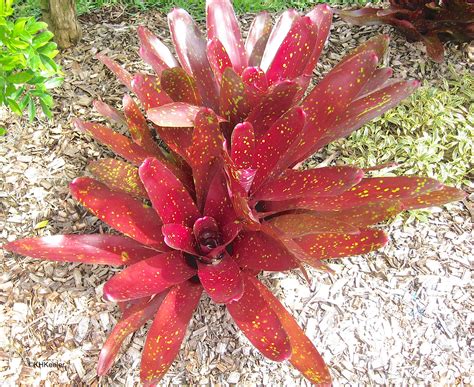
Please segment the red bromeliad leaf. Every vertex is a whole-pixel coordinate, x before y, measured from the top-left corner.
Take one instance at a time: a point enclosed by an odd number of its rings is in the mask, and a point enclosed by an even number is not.
[[[82,121],[82,120],[77,119],[72,121],[77,129],[84,131],[93,137],[101,143],[109,147],[115,153],[126,159],[135,165],[140,165],[145,158],[155,155],[151,154],[127,137],[116,132],[110,128],[96,123]]]
[[[144,61],[152,67],[159,76],[163,70],[170,68],[179,66],[178,63],[166,45],[165,45],[149,30],[143,26],[138,26],[138,34],[141,45],[140,53]]]
[[[128,318],[135,309],[143,308],[145,306],[156,296],[154,295],[150,296],[148,296],[136,299],[119,302],[117,304],[119,308],[122,315],[122,319],[124,319]]]
[[[251,275],[243,271],[241,275],[244,281],[244,293],[241,299],[227,304],[227,308],[235,322],[253,345],[265,356],[274,361],[283,361],[289,358],[291,354],[291,348],[288,337],[278,317],[269,304],[252,281]]]
[[[393,74],[393,70],[390,68],[380,68],[375,70],[372,76],[366,83],[360,93],[358,97],[365,95],[379,89],[384,86],[389,79]]]
[[[206,4],[207,26],[208,39],[212,40],[215,38],[221,42],[232,62],[234,70],[240,74],[247,65],[247,57],[239,26],[230,0],[207,0]]]
[[[95,109],[103,116],[119,124],[126,124],[125,118],[121,112],[107,104],[102,101],[96,100],[93,103]]]
[[[282,13],[276,22],[272,30],[267,42],[266,46],[265,51],[262,58],[260,67],[265,71],[269,68],[280,46],[286,37],[292,26],[295,20],[296,20],[300,17],[297,11],[293,9],[288,9]]]
[[[141,243],[162,251],[167,249],[164,243],[161,231],[161,221],[153,209],[144,205],[141,201],[134,198],[127,194],[121,192],[113,191],[103,184],[91,178],[84,177],[76,178],[70,185],[70,189],[72,196],[91,211],[95,215],[115,229],[136,240]]]
[[[124,265],[129,265],[157,254],[157,251],[149,248],[131,239],[122,236],[93,234],[91,235],[58,235],[35,238],[26,238],[7,243],[2,247],[6,250],[34,258],[56,261],[73,262],[119,266]]]
[[[438,36],[438,32],[434,32],[429,34],[424,35],[422,40],[425,45],[428,56],[436,62],[441,63],[444,61],[444,48],[443,43]],[[471,31],[472,29],[472,23],[471,25]]]
[[[97,371],[97,375],[102,376],[108,373],[119,351],[122,344],[126,337],[135,332],[154,316],[168,292],[166,291],[151,299],[145,298],[146,302],[144,303],[141,302],[127,309],[126,317],[124,316],[114,327],[103,346],[99,356]]]
[[[164,240],[167,245],[172,248],[176,250],[180,250],[186,252],[190,254],[196,255],[197,253],[195,246],[195,240],[192,229],[181,224],[173,223],[175,224],[167,224],[163,225],[162,230],[164,236]]]
[[[246,91],[247,97],[251,106],[255,106],[259,104],[268,91],[268,84],[265,73],[260,68],[256,67],[247,67],[242,74],[242,80],[246,86]]]
[[[305,124],[305,114],[302,108],[296,107],[290,110],[274,123],[270,129],[264,134],[258,143],[255,150],[255,165],[257,172],[253,181],[253,187],[256,189],[269,177],[274,173],[281,172],[274,170],[281,156],[288,150],[303,128]]]
[[[136,74],[132,81],[131,89],[137,96],[146,111],[153,108],[173,102],[171,98],[164,92],[161,86],[159,78],[149,75],[140,74]]]
[[[238,300],[242,297],[244,290],[244,286],[239,267],[224,249],[222,253],[224,256],[221,261],[215,264],[211,263],[207,264],[203,263],[198,260],[198,275],[201,283],[204,288],[213,301],[217,303],[227,303]]]
[[[243,121],[247,117],[251,107],[247,97],[245,85],[239,75],[231,68],[226,68],[222,76],[220,100],[220,114],[233,125]]]
[[[202,103],[201,98],[198,92],[195,79],[191,76],[181,67],[174,67],[163,71],[161,75],[161,84],[166,93],[176,102],[182,102],[194,105],[201,105]]]
[[[255,137],[253,127],[250,123],[246,122],[236,125],[232,133],[231,144],[231,157],[237,168],[242,169],[252,168],[255,156]]]
[[[207,43],[207,48],[208,58],[211,66],[213,70],[219,84],[221,83],[223,73],[226,68],[232,68],[232,63],[229,57],[225,48],[220,41],[216,37]]]
[[[197,106],[182,102],[173,102],[162,106],[150,109],[147,112],[148,117],[152,122],[161,127],[193,127],[195,117],[201,108]]]
[[[167,295],[160,307],[148,332],[142,357],[140,377],[146,386],[156,385],[166,373],[178,353],[193,313],[197,306],[202,293],[202,286],[192,281],[187,281],[172,288]]]
[[[357,234],[359,230],[352,225],[335,219],[328,219],[321,215],[310,213],[295,213],[293,214],[285,214],[271,218],[267,222],[278,229],[289,237],[298,237],[310,234],[326,233],[347,234]]]
[[[401,199],[404,209],[415,209],[424,208],[432,206],[440,206],[450,202],[455,201],[463,200],[467,195],[467,193],[461,190],[456,188],[443,185],[441,188],[412,197],[405,198]]]
[[[182,67],[191,75],[195,78],[200,95],[205,106],[217,111],[218,107],[218,101],[219,89],[207,56],[207,46],[205,38],[202,36],[198,28],[189,14],[185,11],[181,9],[175,9],[168,14],[168,21],[174,44]]]
[[[139,175],[147,191],[154,208],[162,220],[163,224],[174,223],[179,223],[191,227],[200,214],[194,202],[189,193],[183,185],[173,173],[162,163],[158,159],[150,158],[145,160],[139,169]]]
[[[187,264],[186,260],[180,251],[171,251],[173,252],[162,253],[138,262],[129,266],[109,279],[104,286],[104,298],[109,301],[124,301],[148,296],[159,293],[172,286],[183,282],[190,278],[196,274],[196,270]]]
[[[101,54],[96,54],[96,58],[109,68],[109,70],[113,72],[122,83],[130,90],[132,89],[131,82],[132,84],[132,75],[115,61],[105,55]]]
[[[367,52],[374,51],[377,56],[379,60],[382,59],[385,53],[388,48],[390,39],[388,35],[384,34],[380,34],[372,38],[361,44],[354,49],[348,54],[346,54],[342,60],[336,65],[335,69],[343,65],[348,61],[352,60],[352,58],[358,55],[363,52]]]
[[[205,206],[203,211],[204,215],[214,218],[217,222],[221,230],[227,224],[235,221],[236,217],[229,195],[225,176],[224,172],[220,170],[215,175],[209,187],[209,190],[207,194]]]
[[[311,11],[306,15],[308,17],[312,20],[313,24],[317,26],[318,30],[318,33],[316,41],[311,57],[308,62],[304,71],[304,74],[311,75],[318,61],[327,39],[329,34],[332,21],[332,12],[330,7],[326,4],[319,4]]]
[[[272,20],[270,14],[265,11],[259,13],[254,19],[249,29],[248,35],[245,43],[245,47],[247,55],[249,59],[249,66],[259,66],[266,45],[271,32],[272,26]]]
[[[259,270],[272,271],[284,271],[298,268],[299,264],[290,252],[277,240],[266,234],[259,232],[246,231],[240,234],[233,242],[233,259],[238,263],[240,267]]]
[[[339,195],[360,182],[364,174],[362,170],[355,167],[347,166],[338,166],[334,167],[324,167],[301,171],[289,169],[276,179],[269,182],[261,187],[253,196],[253,200],[283,200],[295,198],[303,196],[308,197],[330,196]]]
[[[271,307],[278,317],[283,327],[289,338],[291,349],[291,355],[289,362],[297,369],[312,383],[319,386],[331,386],[331,377],[328,368],[320,354],[291,315],[271,292],[259,281],[255,278],[251,277],[252,282],[260,292],[261,295]]]
[[[382,247],[387,243],[388,239],[385,233],[382,230],[362,229],[359,234],[317,234],[307,235],[294,240],[315,262],[324,259],[336,258],[348,256],[364,254],[378,249]],[[312,264],[308,260],[307,263]]]
[[[269,84],[272,84],[279,80],[290,79],[290,80],[302,75],[313,53],[318,33],[317,26],[315,26],[309,17],[299,17],[293,24],[285,39],[280,46],[273,60],[266,73]],[[291,65],[287,64],[291,61]]]
[[[126,162],[116,159],[109,158],[90,162],[88,166],[89,172],[100,181],[113,190],[118,191],[122,191],[133,196],[144,199],[148,199],[147,193],[138,175],[138,168]]]

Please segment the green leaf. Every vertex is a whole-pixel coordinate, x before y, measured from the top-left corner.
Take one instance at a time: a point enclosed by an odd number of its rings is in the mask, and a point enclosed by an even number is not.
[[[59,77],[55,77],[57,78],[52,78],[45,82],[44,85],[46,89],[52,89],[58,87],[63,83],[64,79],[65,78]]]
[[[22,111],[20,107],[17,102],[10,98],[7,98],[7,103],[9,107],[12,111],[13,112],[18,115],[22,115]]]
[[[21,71],[23,72],[16,73],[11,75],[7,77],[7,81],[16,84],[22,84],[27,82],[32,79],[34,75],[33,72],[29,71]]]
[[[45,31],[41,33],[33,39],[33,47],[36,48],[43,46],[52,39],[54,35],[52,32],[48,31]]]
[[[52,118],[52,113],[49,106],[40,98],[40,105],[44,114],[50,119]]]
[[[58,70],[58,65],[52,59],[45,55],[41,54],[40,55],[40,59],[42,63],[46,70],[52,73],[56,73]]]
[[[5,136],[7,132],[6,129],[7,128],[1,127],[0,128],[0,136]]]
[[[36,34],[38,31],[47,29],[48,28],[48,24],[44,22],[36,22],[29,24],[26,29],[27,29],[28,33],[32,34]]]
[[[36,230],[44,228],[49,224],[49,220],[45,220],[41,221],[34,226],[35,231]]]
[[[28,114],[30,122],[34,122],[33,121],[36,116],[36,108],[34,103],[32,99],[31,98],[28,104]]]

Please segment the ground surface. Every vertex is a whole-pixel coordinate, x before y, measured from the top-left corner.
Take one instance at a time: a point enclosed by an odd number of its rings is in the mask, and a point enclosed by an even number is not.
[[[399,384],[458,383],[473,384],[472,337],[474,322],[471,273],[473,244],[472,215],[469,211],[470,201],[434,211],[428,223],[403,226],[400,222],[390,225],[391,243],[381,252],[334,263],[335,276],[312,271],[313,283],[310,287],[296,273],[264,275],[265,280],[294,314],[321,352],[331,370],[336,385],[359,383],[365,385],[395,383]],[[99,51],[110,54],[130,68],[142,66],[137,54],[136,26],[141,23],[167,37],[163,16],[153,14],[141,15],[125,20],[118,14],[110,13],[87,17],[83,22],[85,35],[81,45],[63,54],[61,59],[66,75],[66,82],[56,97],[57,105],[54,122],[41,121],[31,124],[2,112],[0,122],[9,132],[0,145],[1,194],[0,242],[20,237],[61,233],[96,232],[106,227],[86,212],[68,194],[67,183],[83,174],[87,161],[108,155],[105,149],[70,127],[72,117],[99,118],[91,107],[92,100],[100,97],[110,104],[120,105],[123,89],[93,57]],[[138,382],[140,355],[147,329],[142,329],[129,340],[108,377],[99,379],[95,372],[98,353],[109,331],[119,316],[118,309],[101,299],[101,286],[115,271],[106,267],[45,262],[6,254],[1,261],[0,294],[0,383],[33,385],[45,380],[51,384],[132,385]],[[277,364],[264,359],[234,327],[226,310],[203,297],[180,354],[163,383],[171,384],[308,385],[287,363]],[[423,78],[435,83],[448,72],[447,65],[428,63],[420,45],[412,46],[396,35],[391,43],[392,56],[388,61],[397,76]],[[351,28],[337,21],[318,70],[325,73],[348,50],[384,28]],[[466,53],[456,47],[448,47],[447,55],[451,64],[460,69],[468,67]],[[54,360],[65,366],[39,369],[27,365],[29,361]]]

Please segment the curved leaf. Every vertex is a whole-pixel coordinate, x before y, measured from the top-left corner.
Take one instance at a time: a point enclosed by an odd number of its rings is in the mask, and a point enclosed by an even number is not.
[[[140,54],[143,60],[153,68],[158,75],[161,75],[161,72],[166,69],[178,66],[178,63],[166,45],[162,43],[160,39],[144,26],[139,26],[137,31],[140,41]]]
[[[202,102],[197,88],[195,79],[191,76],[183,69],[180,67],[174,67],[163,71],[161,75],[161,84],[166,93],[171,97],[174,102],[181,102],[196,105],[201,105]]]

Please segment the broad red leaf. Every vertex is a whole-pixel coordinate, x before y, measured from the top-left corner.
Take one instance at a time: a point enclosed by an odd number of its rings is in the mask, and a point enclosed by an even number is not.
[[[103,346],[99,355],[97,370],[97,375],[102,376],[108,373],[119,351],[122,344],[126,337],[135,332],[154,316],[168,292],[166,291],[161,293],[148,302],[135,305],[128,309],[126,317],[124,316],[114,327]]]
[[[272,84],[280,80],[293,79],[303,74],[306,67],[313,53],[318,34],[317,28],[309,17],[299,17],[293,24],[290,30],[280,46],[273,60],[266,73],[268,82]]]
[[[271,307],[278,317],[283,327],[289,338],[291,349],[291,355],[289,362],[297,369],[312,383],[319,386],[331,386],[331,377],[328,368],[323,359],[313,344],[306,336],[303,331],[291,315],[271,292],[259,281],[255,278],[251,277],[252,282],[260,292],[262,296]]]
[[[195,255],[197,254],[196,248],[196,244],[192,229],[181,224],[174,223],[172,224],[166,224],[162,226],[162,230],[164,238],[165,243],[170,247],[176,250],[179,250]]]
[[[231,68],[226,68],[222,76],[220,100],[220,113],[222,117],[231,122],[231,125],[235,125],[243,121],[247,117],[251,107],[247,95],[245,85],[239,75]]]
[[[282,361],[288,359],[291,354],[291,348],[288,336],[285,331],[278,317],[264,297],[261,294],[259,290],[253,282],[250,274],[243,272],[241,273],[244,283],[244,293],[241,299],[227,304],[227,308],[235,322],[253,345],[265,356],[274,361]]]
[[[268,84],[265,73],[258,67],[249,67],[244,70],[241,76],[244,83],[246,87],[246,91],[247,97],[251,106],[255,106],[259,104],[268,91]]]
[[[234,70],[240,74],[247,65],[247,56],[237,20],[230,0],[207,0],[206,5],[207,27],[208,39],[212,41],[215,37],[222,43],[232,62]]]
[[[382,230],[362,229],[359,234],[317,234],[307,235],[294,240],[315,262],[324,259],[336,258],[364,254],[378,249],[382,247],[387,243],[388,239],[385,233]],[[312,264],[312,261],[306,261],[307,263]]]
[[[271,64],[280,46],[286,37],[292,26],[295,20],[296,20],[300,17],[297,11],[293,9],[289,9],[284,11],[277,20],[274,26],[268,39],[264,53],[262,58],[260,67],[265,71],[267,71]]]
[[[194,105],[201,105],[202,101],[197,88],[195,79],[190,75],[181,67],[174,67],[163,71],[161,75],[161,84],[166,93],[171,97],[174,102],[182,102]]]
[[[270,14],[265,11],[259,13],[254,19],[249,29],[248,35],[245,43],[245,47],[249,63],[249,66],[259,66],[272,29],[272,20]]]
[[[6,250],[34,258],[56,261],[75,262],[110,265],[116,266],[129,265],[157,254],[157,251],[149,248],[131,239],[122,236],[93,234],[91,235],[58,235],[35,238],[26,238],[7,243],[2,247]]]
[[[164,69],[180,66],[173,55],[165,44],[149,30],[143,26],[139,26],[137,30],[141,45],[140,52],[142,59],[152,67],[159,76]]]
[[[120,310],[122,319],[125,319],[129,317],[135,309],[137,309],[145,307],[155,296],[156,295],[151,295],[153,296],[148,296],[136,299],[119,302],[117,304]],[[165,292],[159,294],[163,294],[167,292],[166,290]]]
[[[108,127],[97,123],[87,122],[77,119],[76,118],[73,122],[76,128],[87,133],[103,144],[109,147],[115,153],[121,156],[135,165],[140,165],[145,158],[155,155],[145,150],[126,136],[122,135]]]
[[[430,58],[436,62],[441,63],[444,61],[444,48],[443,43],[440,39],[437,31],[433,31],[435,32],[424,35],[422,40],[425,45],[427,53]],[[472,23],[470,29],[472,30]],[[471,14],[472,17],[472,11]]]
[[[104,101],[95,100],[93,103],[95,109],[103,116],[119,124],[126,124],[125,118],[123,114],[118,110],[103,102]]]
[[[450,202],[455,201],[463,200],[467,195],[467,193],[461,190],[456,188],[442,185],[443,186],[438,189],[412,197],[404,198],[401,200],[403,204],[404,209],[415,209],[424,208],[432,206],[440,206]]]
[[[255,165],[257,172],[253,181],[253,188],[256,189],[269,177],[274,173],[282,172],[274,170],[280,158],[291,146],[305,125],[305,120],[306,116],[302,108],[296,107],[290,110],[277,120],[258,142],[255,151]]]
[[[132,75],[114,60],[105,55],[101,54],[96,54],[96,58],[109,68],[109,70],[113,72],[120,81],[130,90],[132,89]]]
[[[233,242],[233,258],[242,268],[246,268],[269,271],[284,271],[298,268],[298,262],[288,250],[277,240],[261,232],[246,231],[240,234]]]
[[[324,167],[301,171],[289,169],[285,171],[282,175],[262,186],[253,196],[253,200],[284,200],[303,196],[308,197],[315,197],[339,195],[353,186],[360,182],[364,174],[363,171],[355,167],[347,166],[338,166],[334,167]]]
[[[385,34],[380,34],[372,38],[361,44],[354,49],[349,53],[345,55],[341,61],[336,65],[335,69],[344,65],[348,61],[352,60],[352,58],[358,55],[363,52],[367,52],[374,51],[380,61],[382,59],[385,53],[388,48],[390,40],[389,35]]]
[[[203,211],[204,215],[214,218],[217,222],[220,228],[221,228],[230,223],[235,221],[236,217],[231,200],[229,196],[225,175],[221,169],[215,175],[209,187],[209,190],[207,194],[205,206]]]
[[[124,301],[143,297],[159,293],[172,286],[183,282],[190,278],[196,274],[196,270],[187,264],[186,260],[181,251],[173,251],[171,252],[163,253],[138,262],[126,268],[109,279],[104,286],[104,298],[109,301]]]
[[[307,15],[318,28],[318,33],[315,45],[310,59],[308,62],[304,71],[304,74],[311,75],[318,61],[327,39],[329,34],[332,21],[332,12],[330,7],[326,4],[319,4],[311,11]]]
[[[202,286],[191,281],[187,281],[172,288],[161,305],[148,332],[142,357],[140,377],[146,386],[156,385],[166,373],[177,355],[186,332],[187,327],[197,306],[202,293]]]
[[[216,38],[215,38],[207,42],[207,48],[208,58],[211,66],[213,70],[219,84],[221,84],[223,73],[226,68],[232,68],[232,63],[229,57],[225,48],[220,41]]]
[[[172,99],[164,91],[161,86],[159,78],[150,75],[140,74],[136,74],[133,78],[131,86],[132,91],[134,92],[142,104],[145,111],[163,105],[167,104],[172,102]]]
[[[183,185],[171,171],[157,159],[149,158],[139,167],[139,175],[148,193],[154,209],[162,220],[163,224],[174,223],[179,223],[191,227],[200,214],[194,202],[189,193]]]
[[[193,127],[195,117],[201,108],[197,106],[182,102],[173,102],[162,106],[150,109],[147,112],[148,117],[152,122],[161,127]]]
[[[390,79],[393,74],[393,70],[390,68],[380,68],[375,70],[371,78],[367,81],[365,85],[361,91],[358,97],[371,93],[379,89],[384,86],[387,86],[386,82]]]
[[[207,56],[207,46],[205,38],[201,34],[199,29],[187,12],[181,9],[175,9],[168,14],[168,21],[173,40],[181,65],[187,72],[195,78],[198,90],[204,105],[216,111],[218,110],[218,92],[219,88],[215,78]]]
[[[135,197],[146,199],[149,197],[138,175],[138,168],[126,162],[116,159],[109,158],[90,162],[88,166],[89,172],[96,178],[113,190],[118,191],[122,191]]]
[[[219,303],[227,303],[238,300],[242,297],[244,290],[244,286],[239,267],[224,249],[222,253],[223,257],[221,261],[217,263],[203,263],[198,260],[198,275],[201,283],[205,290],[214,302]]]
[[[255,153],[255,136],[253,127],[248,121],[240,124],[236,125],[232,133],[231,144],[231,157],[237,168],[242,169],[252,168],[254,163]]]

